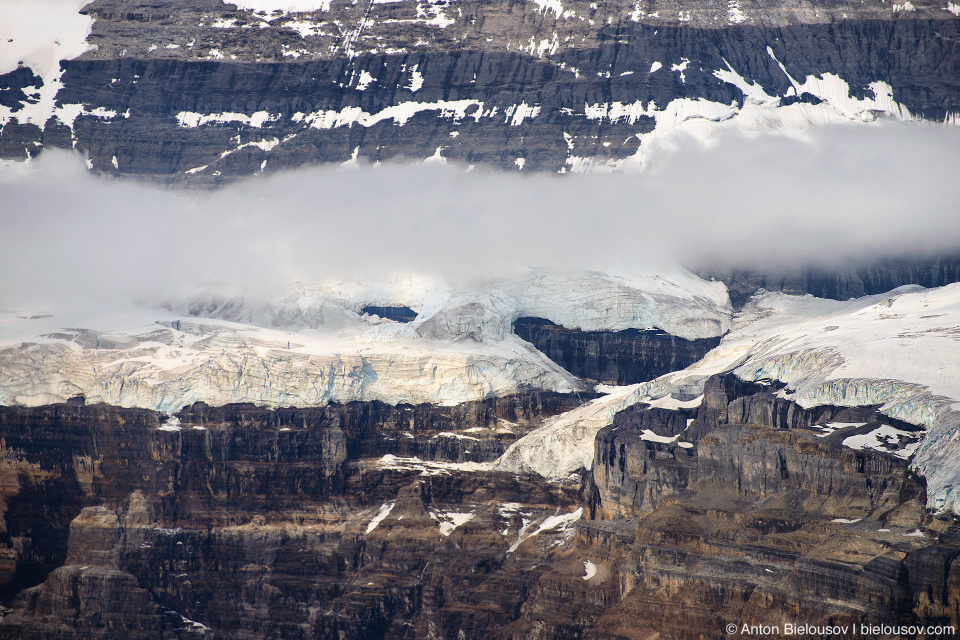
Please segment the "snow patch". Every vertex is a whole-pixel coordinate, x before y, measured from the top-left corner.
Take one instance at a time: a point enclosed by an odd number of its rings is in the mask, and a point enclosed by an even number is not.
[[[166,431],[181,431],[182,429],[179,419],[174,416],[169,416],[158,428],[159,430]]]
[[[904,431],[888,425],[882,425],[866,434],[851,436],[843,440],[843,445],[852,449],[858,450],[869,449],[889,453],[903,459],[910,458],[920,445],[919,435],[915,433]]]
[[[365,530],[365,534],[369,534],[374,531],[381,522],[387,517],[388,517],[395,505],[395,501],[390,501],[382,505],[375,516],[371,520],[368,524]]]
[[[278,120],[281,116],[275,116],[263,111],[249,115],[229,112],[214,114],[202,114],[194,112],[183,111],[178,113],[176,117],[179,127],[193,128],[210,124],[220,124],[238,122],[256,128],[263,128],[264,124]]]
[[[239,9],[252,11],[258,13],[272,14],[276,12],[287,13],[295,13],[321,11],[329,11],[330,0],[230,0],[230,4],[235,4]]]
[[[597,571],[596,565],[588,560],[583,562],[584,566],[585,574],[582,578],[584,580],[589,580],[595,576]]]
[[[22,64],[42,79],[42,85],[30,93],[36,94],[31,102],[22,104],[14,114],[11,107],[0,105],[0,125],[15,116],[21,124],[31,123],[42,127],[56,110],[56,96],[62,86],[60,61],[76,58],[93,47],[85,42],[92,29],[93,19],[78,12],[91,0],[32,0],[25,2],[7,0],[0,3],[0,75],[16,70]]]
[[[446,462],[424,461],[417,457],[407,458],[398,457],[388,453],[378,461],[377,468],[404,472],[420,472],[420,476],[430,476],[451,475],[456,472],[471,472],[484,471],[490,468],[490,464],[472,462],[458,463]]]
[[[356,86],[357,90],[363,91],[367,89],[375,80],[374,76],[365,70],[362,70],[359,76]]]
[[[471,115],[476,121],[485,115],[491,116],[493,112],[483,113],[483,102],[467,99],[450,101],[442,100],[427,103],[415,102],[403,102],[386,108],[374,114],[365,112],[359,107],[346,107],[339,111],[319,111],[308,114],[300,113],[294,114],[292,120],[296,122],[304,122],[317,129],[328,129],[357,124],[364,127],[371,127],[381,122],[393,120],[397,126],[403,126],[416,114],[426,111],[439,111],[438,117],[449,118],[457,123],[464,118],[468,110],[475,109]]]
[[[666,444],[675,442],[679,436],[668,437],[659,435],[648,429],[643,429],[641,436],[641,440]]]
[[[747,16],[741,11],[740,4],[737,0],[730,0],[727,2],[728,12],[727,11],[728,21],[732,24],[739,24],[747,20]]]
[[[454,512],[432,511],[431,514],[439,523],[439,530],[440,534],[446,537],[459,527],[476,517],[474,512],[460,513]]]
[[[312,22],[305,20],[289,20],[281,25],[284,28],[295,30],[303,38],[320,35],[322,31],[323,23]],[[290,55],[294,57],[299,57],[298,52],[289,52],[285,51],[284,54],[286,56]]]
[[[421,73],[414,69],[411,73],[411,77],[409,85],[408,84],[407,89],[413,93],[419,90],[423,85],[423,77]]]
[[[506,109],[505,114],[511,126],[518,126],[526,119],[532,119],[537,117],[542,109],[539,105],[528,105],[524,102],[518,105],[512,105]]]
[[[545,14],[548,10],[553,12],[558,19],[564,12],[561,0],[532,0],[537,6],[538,13]]]
[[[517,473],[534,473],[552,479],[562,479],[581,468],[590,469],[594,458],[594,442],[597,431],[611,423],[616,413],[636,403],[643,394],[644,384],[619,388],[578,408],[547,419],[541,427],[513,443],[493,465],[495,469]]]
[[[508,555],[514,553],[519,546],[525,541],[542,533],[549,531],[554,531],[559,535],[559,539],[553,544],[555,546],[572,537],[574,533],[573,527],[576,521],[580,520],[583,514],[583,509],[582,507],[570,513],[550,516],[539,523],[538,528],[531,533],[527,533],[532,523],[526,524],[519,534],[517,541],[510,546],[507,551]]]

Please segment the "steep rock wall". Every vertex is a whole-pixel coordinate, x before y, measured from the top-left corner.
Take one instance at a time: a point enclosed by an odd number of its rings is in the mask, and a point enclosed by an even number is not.
[[[63,64],[55,106],[49,114],[30,109],[30,88],[44,81],[17,70],[0,77],[7,109],[0,140],[3,157],[22,159],[50,147],[69,146],[88,156],[96,171],[212,185],[242,176],[318,162],[434,157],[513,170],[569,171],[621,168],[632,158],[642,165],[645,135],[655,129],[666,132],[691,119],[721,125],[742,115],[746,128],[757,126],[744,104],[758,105],[785,126],[890,118],[952,121],[960,110],[958,19],[938,4],[913,2],[913,11],[893,9],[881,2],[811,8],[791,2],[769,7],[743,2],[662,7],[631,2],[546,4],[458,2],[456,7],[421,2],[332,4],[327,11],[265,16],[210,1],[185,12],[179,3],[100,0],[85,10],[95,20],[89,42],[98,48]]]
[[[581,378],[607,384],[626,385],[651,380],[664,374],[682,369],[699,360],[720,342],[720,338],[683,339],[658,330],[628,330],[612,332],[570,330],[544,319],[523,317],[514,322],[513,331],[566,370]]]
[[[810,294],[819,297],[843,300],[883,293],[905,285],[915,284],[929,288],[943,286],[960,281],[960,256],[952,255],[932,256],[906,256],[874,262],[868,260],[858,265],[831,269],[813,268],[804,270],[782,271],[765,271],[756,269],[704,270],[701,275],[706,278],[715,278],[724,282],[727,286],[733,303],[736,308],[742,307],[750,297],[759,290],[776,291],[794,295]]]

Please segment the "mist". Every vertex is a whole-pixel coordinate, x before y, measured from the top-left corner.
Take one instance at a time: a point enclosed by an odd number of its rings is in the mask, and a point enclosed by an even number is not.
[[[287,288],[292,281],[317,282],[333,278],[382,278],[391,273],[419,273],[457,282],[512,276],[531,268],[604,271],[617,274],[649,271],[676,261],[690,268],[766,268],[824,267],[903,254],[924,254],[960,250],[960,214],[955,185],[960,169],[960,131],[944,125],[825,126],[798,137],[730,133],[707,146],[690,139],[657,156],[654,166],[643,174],[574,175],[498,174],[434,164],[310,168],[251,178],[213,192],[179,190],[92,175],[74,153],[47,151],[28,165],[6,165],[0,176],[0,310],[75,300],[158,301],[209,286],[236,292],[268,293]]]

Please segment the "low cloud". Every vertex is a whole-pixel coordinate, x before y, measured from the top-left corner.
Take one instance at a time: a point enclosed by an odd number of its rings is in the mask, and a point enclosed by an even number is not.
[[[531,267],[603,270],[616,273],[644,271],[674,260],[691,267],[823,267],[893,255],[960,250],[960,218],[954,187],[960,168],[960,129],[932,125],[830,126],[810,132],[804,141],[786,136],[730,134],[708,148],[691,140],[660,156],[648,173],[575,176],[492,174],[434,165],[345,168],[317,167],[250,179],[212,192],[161,190],[152,185],[93,177],[72,154],[46,152],[29,167],[9,166],[0,175],[0,271],[0,308],[10,308],[74,300],[160,300],[212,285],[233,292],[271,293],[288,286],[291,281],[317,282],[331,278],[380,278],[394,272],[417,272],[457,281],[507,276]]]

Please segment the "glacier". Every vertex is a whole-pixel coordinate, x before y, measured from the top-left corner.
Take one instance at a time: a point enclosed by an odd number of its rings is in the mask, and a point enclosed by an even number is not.
[[[687,272],[676,272],[669,284],[657,278],[629,280],[595,273],[566,277],[567,290],[555,274],[493,283],[480,290],[458,290],[428,278],[402,277],[368,285],[346,282],[301,287],[277,300],[209,294],[164,303],[160,309],[135,308],[112,311],[71,309],[51,312],[7,312],[0,317],[0,403],[45,404],[83,394],[88,401],[173,411],[198,400],[213,404],[249,402],[267,406],[312,406],[334,401],[377,400],[392,403],[435,403],[448,405],[535,389],[570,392],[586,389],[582,383],[511,332],[511,322],[521,314],[534,311],[574,327],[657,328],[689,335],[718,334],[731,324],[731,311],[723,284],[707,283]],[[361,307],[372,304],[407,304],[420,312],[416,321],[405,326],[359,314]],[[569,309],[570,301],[583,301]]]

